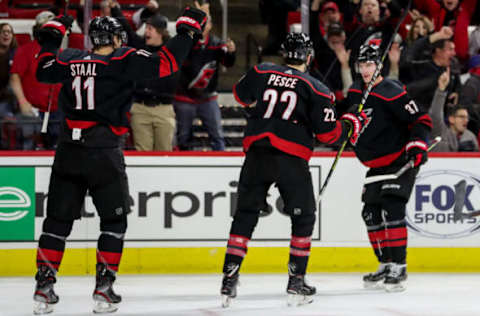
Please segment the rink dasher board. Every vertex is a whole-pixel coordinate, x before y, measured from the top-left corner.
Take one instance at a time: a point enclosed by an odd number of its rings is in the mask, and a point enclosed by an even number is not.
[[[236,186],[243,158],[241,153],[205,154],[194,153],[158,154],[125,153],[132,203],[124,253],[120,271],[126,273],[197,273],[218,272],[225,252],[225,246],[231,221],[231,215],[235,208]],[[478,154],[456,155],[432,154],[428,164],[422,167],[407,208],[407,217],[409,224],[409,268],[418,271],[480,271],[480,249],[479,220],[475,218],[461,223],[453,223],[452,186],[461,179],[467,179],[468,192],[465,212],[480,208],[480,167]],[[332,179],[321,201],[314,230],[309,271],[363,271],[371,268],[375,263],[360,214],[362,206],[360,199],[366,169],[348,152],[339,162]],[[17,170],[32,171],[33,179],[25,179],[35,184],[28,215],[18,220],[6,221],[12,213],[23,211],[15,206],[2,204],[2,188],[15,186],[13,179],[18,177],[0,175],[0,228],[0,259],[7,265],[0,265],[0,275],[16,275],[29,274],[33,271],[36,242],[40,236],[45,210],[50,167],[53,161],[51,153],[23,153],[0,157],[0,169],[9,175]],[[278,190],[272,186],[267,201],[272,207],[272,212],[261,218],[251,241],[244,269],[248,272],[281,272],[285,270],[290,234],[290,219],[281,212]],[[87,197],[82,220],[76,222],[69,240],[61,272],[67,274],[89,274],[95,259],[95,249],[99,223],[91,198]],[[333,159],[332,153],[315,154],[310,161],[314,192],[318,192]],[[13,238],[8,232],[13,230],[17,232]],[[441,262],[430,258],[443,258]],[[27,225],[21,221],[32,222]]]

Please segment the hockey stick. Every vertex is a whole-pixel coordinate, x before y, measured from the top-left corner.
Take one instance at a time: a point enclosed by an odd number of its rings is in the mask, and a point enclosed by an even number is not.
[[[412,0],[409,0],[408,4],[403,13],[391,37],[389,42],[373,75],[363,95],[360,103],[357,109],[357,112],[361,112],[366,101],[383,67],[384,61],[397,34],[401,24],[402,24],[408,14],[409,10],[411,6]],[[348,141],[349,137],[343,142],[340,148],[337,153],[328,173],[323,185],[320,190],[317,200],[316,205],[320,201],[324,191],[329,182],[330,179],[337,164],[340,157],[343,152]],[[351,129],[348,136],[351,136]]]
[[[53,95],[53,90],[51,87],[49,93],[49,98],[47,110],[44,114],[43,123],[42,121],[41,133],[46,135],[47,131],[48,125]],[[62,39],[61,46],[60,44],[60,49],[66,49],[68,46],[68,41],[70,33],[70,28],[68,28],[65,33]],[[69,1],[71,0],[65,0],[64,15],[67,15],[69,6]]]
[[[414,161],[410,160],[400,169],[395,173],[391,174],[380,175],[367,177],[365,180],[364,185],[368,184],[381,181],[397,179],[398,178],[402,175],[408,170],[414,167]],[[441,140],[441,136],[437,136],[429,147],[427,151],[429,151],[435,147]]]
[[[480,210],[475,210],[471,212],[467,213],[462,212],[465,201],[466,193],[466,182],[465,180],[461,180],[454,186],[455,188],[455,193],[454,216],[454,222],[455,222],[464,218],[471,218],[480,215]]]

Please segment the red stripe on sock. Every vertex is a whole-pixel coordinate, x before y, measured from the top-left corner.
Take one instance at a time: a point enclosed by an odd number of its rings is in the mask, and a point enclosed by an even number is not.
[[[390,240],[398,239],[402,239],[407,238],[407,231],[406,227],[399,227],[401,228],[396,228],[388,229],[387,232],[389,241]]]
[[[234,245],[237,246],[244,248],[247,248],[249,240],[247,237],[238,235],[230,235],[228,242],[228,244]]]
[[[291,248],[290,250],[290,254],[294,256],[304,257],[309,256],[310,252],[309,250],[300,250]]]
[[[295,247],[302,248],[310,248],[311,244],[311,238],[310,236],[306,237],[302,237],[292,236],[290,245]]]
[[[238,256],[243,258],[246,254],[246,252],[242,250],[234,248],[227,248],[227,249],[226,253],[232,255]]]
[[[37,267],[41,266],[42,265],[50,266],[57,270],[60,264],[63,257],[64,251],[52,250],[53,249],[38,248],[37,253]]]
[[[113,252],[99,251],[97,249],[97,262],[107,264],[109,270],[118,271],[118,267],[121,259],[122,253]]]
[[[389,247],[400,247],[405,246],[407,245],[407,241],[405,238],[405,240],[391,241],[387,242]]]
[[[386,238],[386,234],[385,230],[379,230],[381,231],[377,231],[369,232],[368,234],[370,242],[373,243],[378,241],[379,242],[383,242]]]

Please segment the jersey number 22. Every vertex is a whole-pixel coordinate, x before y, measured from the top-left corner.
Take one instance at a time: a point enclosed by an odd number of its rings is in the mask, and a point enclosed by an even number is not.
[[[285,110],[282,115],[282,119],[288,120],[292,114],[297,104],[297,95],[294,91],[286,90],[281,93],[280,98],[280,102],[289,102]],[[266,89],[263,95],[263,101],[268,103],[267,109],[263,117],[266,118],[270,118],[272,115],[278,99],[278,91],[273,89]]]

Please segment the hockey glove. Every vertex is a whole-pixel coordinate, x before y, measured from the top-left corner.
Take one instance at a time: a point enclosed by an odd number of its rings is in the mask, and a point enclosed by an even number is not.
[[[369,119],[363,111],[359,112],[351,113],[346,113],[341,116],[340,119],[346,121],[349,126],[351,127],[349,133],[348,132],[350,143],[355,146],[361,133],[362,133],[364,128],[368,125]]]
[[[425,163],[428,159],[427,150],[428,152],[428,146],[423,140],[417,139],[411,141],[406,144],[406,150],[408,158],[408,159],[414,163],[414,167],[417,167]]]
[[[178,34],[184,33],[188,33],[193,32],[193,39],[196,41],[201,38],[203,30],[207,21],[206,13],[198,9],[191,7],[186,7],[182,15],[178,19],[176,23],[176,29]]]
[[[63,38],[66,32],[71,26],[73,22],[73,18],[70,16],[60,16],[45,23],[40,30],[38,37],[38,41],[41,46],[47,45],[52,46],[56,48],[60,47]]]

